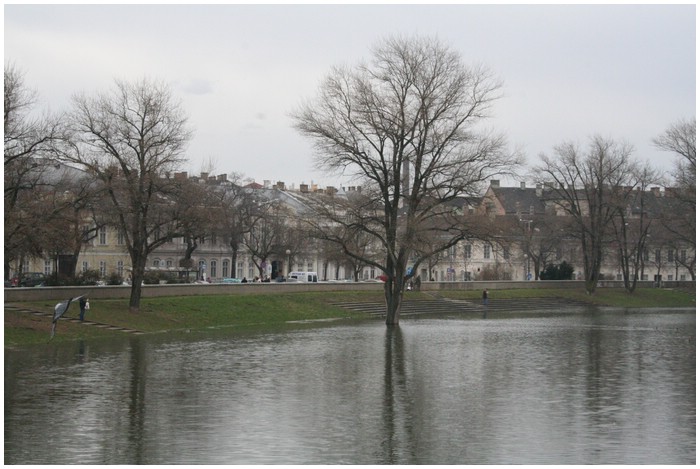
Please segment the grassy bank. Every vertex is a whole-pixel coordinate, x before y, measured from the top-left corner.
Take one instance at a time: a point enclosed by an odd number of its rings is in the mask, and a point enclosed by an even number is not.
[[[292,321],[310,321],[334,319],[361,320],[368,318],[367,314],[352,312],[334,305],[339,302],[364,301],[383,302],[382,292],[356,292],[306,293],[283,294],[173,297],[143,299],[140,314],[128,313],[128,300],[93,300],[85,320],[151,333],[205,329],[209,328],[266,329],[284,326]],[[604,306],[635,307],[695,307],[694,293],[656,289],[642,289],[631,295],[620,289],[601,289],[593,296],[586,295],[585,291],[554,289],[531,290],[492,290],[490,297],[508,299],[553,297],[568,298]],[[46,343],[51,329],[51,316],[37,316],[24,312],[5,310],[5,326],[4,333],[5,347]],[[67,321],[60,321],[54,341],[60,342],[86,338],[112,337],[125,333]],[[14,306],[49,313],[53,311],[54,301],[15,304]],[[482,293],[478,291],[445,291],[438,292],[443,297],[478,299]],[[77,317],[79,312],[77,305],[72,305],[66,316]],[[407,298],[418,298],[425,293],[407,292]]]

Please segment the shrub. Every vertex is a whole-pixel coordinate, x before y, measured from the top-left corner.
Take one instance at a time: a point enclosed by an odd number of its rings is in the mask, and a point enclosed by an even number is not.
[[[477,276],[477,280],[512,280],[512,273],[506,269],[505,265],[497,263],[497,264],[490,265],[483,268],[481,270]]]
[[[144,284],[159,284],[161,277],[161,273],[157,271],[149,271],[145,272],[143,280]]]
[[[543,272],[541,272],[540,277],[541,280],[571,280],[573,275],[574,270],[573,266],[564,261],[557,266],[553,264],[548,264]]]
[[[107,276],[105,280],[107,285],[120,285],[123,283],[123,279],[121,275],[120,276],[117,272],[113,272]]]
[[[96,285],[99,280],[100,280],[101,276],[99,271],[95,270],[88,270],[81,272],[76,276],[76,285]]]

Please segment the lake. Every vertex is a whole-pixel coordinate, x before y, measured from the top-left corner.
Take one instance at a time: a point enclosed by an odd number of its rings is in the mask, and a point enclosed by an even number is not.
[[[427,315],[403,318],[399,328],[387,328],[382,320],[293,325],[276,331],[243,333],[225,329],[179,334],[128,336],[108,341],[53,344],[5,352],[5,406],[4,463],[9,464],[692,464],[696,463],[696,327],[694,310],[591,310],[583,312],[554,314],[497,314],[481,317]]]

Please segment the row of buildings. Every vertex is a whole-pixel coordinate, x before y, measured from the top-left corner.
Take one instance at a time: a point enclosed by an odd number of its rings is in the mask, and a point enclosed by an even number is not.
[[[546,264],[558,264],[565,261],[574,267],[574,279],[583,279],[583,271],[578,240],[545,220],[549,216],[563,217],[540,186],[528,187],[523,183],[516,187],[502,187],[499,181],[493,180],[482,197],[461,199],[458,209],[466,215],[481,217],[499,228],[497,233],[465,240],[419,267],[422,281],[519,280],[536,280]],[[195,265],[190,274],[192,279],[218,282],[228,278],[253,279],[260,277],[260,272],[250,253],[243,248],[233,257],[229,245],[222,237],[212,236],[202,240],[193,255]],[[691,280],[695,253],[693,247],[671,240],[664,236],[646,243],[643,268],[639,276],[640,280]],[[93,239],[86,243],[78,259],[77,271],[96,270],[102,278],[115,274],[125,280],[129,278],[130,260],[122,237],[117,231],[104,226]],[[355,280],[356,270],[341,259],[326,259],[319,250],[308,249],[293,255],[287,250],[275,253],[263,265],[262,277],[276,278],[292,271],[317,271],[321,280]],[[361,188],[357,187],[321,187],[305,184],[288,187],[282,182],[248,183],[247,188],[279,201],[293,213],[303,211],[309,198],[321,194],[343,197]],[[148,258],[147,271],[181,273],[180,261],[186,248],[184,238],[176,238],[159,248]],[[58,267],[55,259],[24,259],[23,272],[42,272],[48,276]],[[623,279],[615,249],[610,246],[602,272],[604,279]],[[671,192],[654,188],[639,197],[647,197],[646,210],[664,211],[664,199],[671,196]],[[197,177],[178,172],[178,178],[191,178],[213,187],[229,183],[224,176],[211,176],[204,173]],[[372,280],[383,274],[372,266],[360,269],[358,280]],[[499,219],[509,219],[507,224],[492,223]]]

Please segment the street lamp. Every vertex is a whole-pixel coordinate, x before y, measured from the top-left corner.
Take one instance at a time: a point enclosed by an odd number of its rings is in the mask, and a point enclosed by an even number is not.
[[[523,223],[527,223],[527,236],[525,245],[528,251],[530,250],[530,244],[532,240],[531,237],[531,229],[532,219],[519,219],[519,222]],[[530,270],[530,259],[529,252],[525,252],[524,257],[526,258],[526,262],[527,266],[525,279],[529,281],[531,277]],[[536,231],[539,231],[539,229],[535,228]]]
[[[288,277],[290,272],[291,266],[291,251],[292,250],[288,249],[284,252],[286,253],[288,262],[287,267],[287,275]]]
[[[524,256],[526,260],[526,266],[527,264],[526,273],[526,277],[525,277],[528,282],[531,278],[530,267],[530,256],[526,253],[525,252]]]

